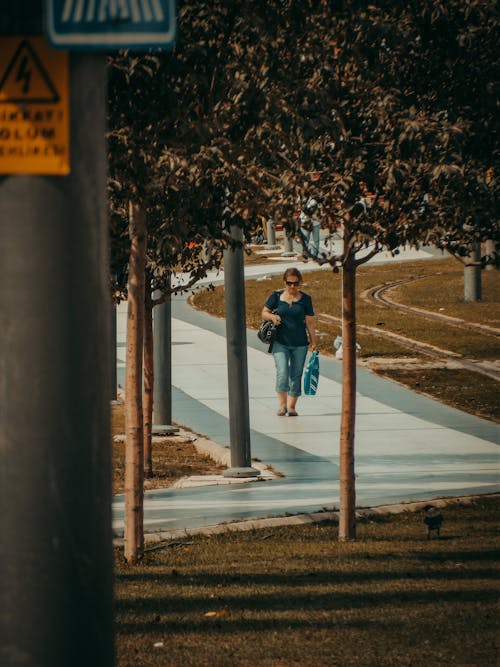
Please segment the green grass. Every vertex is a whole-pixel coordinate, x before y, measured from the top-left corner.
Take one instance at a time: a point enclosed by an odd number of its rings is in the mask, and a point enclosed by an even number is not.
[[[116,593],[117,667],[204,667],[260,665],[271,667],[340,665],[487,666],[498,664],[498,521],[499,498],[481,498],[469,505],[450,505],[443,510],[444,520],[441,539],[427,541],[421,513],[408,513],[358,520],[358,541],[346,543],[337,542],[337,525],[332,523],[187,538],[147,554],[140,566],[127,566],[116,551]]]

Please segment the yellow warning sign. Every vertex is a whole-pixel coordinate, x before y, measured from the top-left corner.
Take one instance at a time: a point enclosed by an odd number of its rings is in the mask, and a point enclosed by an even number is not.
[[[44,37],[9,37],[0,39],[0,174],[44,174],[61,175],[70,173],[68,53],[52,49]]]

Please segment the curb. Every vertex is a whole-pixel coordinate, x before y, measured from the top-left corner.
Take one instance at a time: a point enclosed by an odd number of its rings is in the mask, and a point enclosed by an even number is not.
[[[195,475],[182,477],[172,484],[164,487],[145,490],[145,496],[150,493],[156,493],[163,489],[171,489],[190,488],[204,486],[222,485],[269,481],[281,477],[271,467],[259,461],[252,459],[252,467],[260,471],[261,475],[250,477],[226,477],[222,475]],[[177,437],[194,445],[198,453],[208,456],[216,463],[227,468],[231,466],[230,461],[231,453],[229,447],[217,443],[203,436],[198,435],[180,426],[178,432],[171,436],[152,436],[152,442],[157,443],[169,438]],[[113,437],[113,442],[125,442],[125,434],[118,434]]]
[[[257,469],[262,473],[256,477],[225,477],[222,475],[201,475],[184,477],[178,480],[168,488],[173,489],[215,485],[239,484],[244,483],[267,481],[278,477],[270,467],[259,461],[252,460],[252,467]],[[231,467],[230,458],[231,453],[229,447],[221,445],[202,436],[191,435],[181,428],[179,435],[185,436],[190,438],[197,451],[201,454],[208,456],[217,463],[227,468]]]
[[[220,524],[192,529],[183,529],[145,533],[144,538],[145,544],[150,544],[183,538],[196,535],[214,535],[233,532],[248,531],[266,528],[272,528],[321,523],[325,521],[331,521],[338,522],[338,510],[300,514],[289,516],[275,517]],[[457,504],[468,505],[482,498],[500,498],[500,493],[489,494],[448,498],[440,498],[429,500],[378,506],[371,508],[361,508],[356,511],[356,518],[421,511],[426,505],[431,504],[439,508]],[[123,538],[116,538],[112,541],[114,546],[122,546],[124,542]]]

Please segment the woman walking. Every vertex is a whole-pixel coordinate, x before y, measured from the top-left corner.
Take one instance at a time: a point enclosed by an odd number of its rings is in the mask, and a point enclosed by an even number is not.
[[[276,390],[279,402],[278,416],[297,416],[296,405],[298,398],[301,394],[302,375],[309,344],[312,350],[316,350],[315,323],[312,297],[299,289],[302,282],[301,272],[295,268],[288,268],[283,275],[284,289],[275,291],[269,296],[262,311],[262,319],[272,321],[278,326],[277,336],[272,348],[276,369]]]

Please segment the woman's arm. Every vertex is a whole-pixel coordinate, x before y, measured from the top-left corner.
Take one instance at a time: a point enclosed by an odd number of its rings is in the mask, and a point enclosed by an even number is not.
[[[317,349],[316,337],[315,328],[315,317],[306,315],[305,320],[306,327],[309,335],[309,339],[310,345],[313,350]]]
[[[281,323],[281,319],[279,315],[277,313],[273,313],[268,307],[264,306],[264,307],[261,314],[263,320],[268,320],[274,322],[274,324],[278,325]]]

